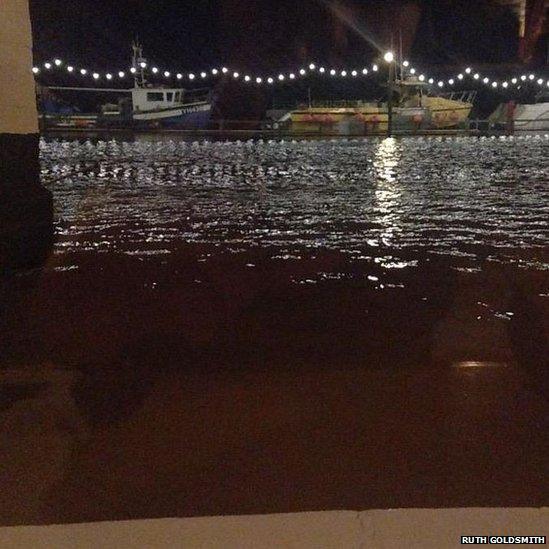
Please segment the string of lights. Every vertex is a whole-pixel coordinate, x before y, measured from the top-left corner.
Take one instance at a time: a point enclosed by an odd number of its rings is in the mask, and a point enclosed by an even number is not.
[[[276,75],[253,75],[223,66],[219,68],[213,68],[208,71],[182,72],[161,69],[144,61],[140,62],[138,67],[133,66],[125,70],[116,70],[109,72],[101,72],[64,63],[61,59],[56,58],[51,61],[46,61],[39,65],[35,65],[32,70],[36,77],[42,73],[46,73],[56,70],[63,70],[68,74],[94,80],[111,82],[116,80],[123,81],[133,77],[139,70],[146,70],[155,78],[162,78],[169,81],[179,81],[186,80],[192,82],[206,80],[226,75],[236,81],[240,81],[246,84],[265,85],[271,85],[284,83],[307,77],[313,74],[333,78],[358,78],[372,75],[379,72],[379,65],[374,64],[369,67],[341,69],[329,68],[312,63],[293,72],[289,71],[282,72]],[[549,87],[549,78],[544,78],[533,73],[510,76],[504,79],[495,79],[482,74],[471,67],[466,67],[464,71],[448,78],[438,79],[420,72],[407,61],[403,61],[401,66],[404,76],[417,80],[438,88],[451,87],[458,85],[467,79],[495,90],[500,89],[519,88],[526,84],[532,84]],[[388,51],[384,56],[385,63],[389,64],[394,62],[394,55]]]

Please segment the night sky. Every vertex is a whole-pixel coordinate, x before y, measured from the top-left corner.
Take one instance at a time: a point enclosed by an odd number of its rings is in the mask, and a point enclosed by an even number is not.
[[[368,42],[356,34],[329,9],[328,3],[344,12],[349,20],[369,34],[384,48],[390,47],[390,33],[402,28],[406,52],[415,62],[438,63],[509,62],[515,58],[517,47],[517,21],[509,10],[489,1],[437,0],[426,1],[370,0],[216,0],[179,1],[175,0],[30,0],[37,60],[58,55],[72,62],[93,63],[98,70],[128,64],[131,41],[137,34],[144,45],[146,55],[157,64],[186,69],[198,69],[224,63],[237,63],[241,68],[255,71],[284,68],[312,59],[327,63],[372,61],[377,52]]]

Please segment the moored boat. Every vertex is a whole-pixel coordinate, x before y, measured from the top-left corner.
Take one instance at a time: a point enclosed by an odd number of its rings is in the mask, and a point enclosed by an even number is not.
[[[292,133],[329,133],[345,135],[352,134],[384,133],[388,131],[389,106],[386,101],[346,100],[344,101],[312,101],[307,105],[302,105],[281,115],[277,122],[288,124]],[[471,111],[476,93],[472,91],[456,92],[433,95],[428,84],[415,80],[399,81],[395,85],[396,96],[393,105],[393,129],[407,131],[430,129],[449,129],[462,127],[467,120]]]
[[[132,71],[134,75],[134,87],[129,89],[83,88],[71,88],[58,86],[43,89],[39,103],[42,122],[44,126],[68,129],[88,128],[117,128],[140,129],[169,128],[188,129],[203,129],[208,126],[212,106],[210,90],[205,88],[189,90],[185,89],[151,85],[145,78],[146,61],[142,55],[141,45],[133,44]],[[70,106],[52,96],[51,90],[59,91],[66,90],[88,92],[120,94],[124,96],[115,103],[108,103],[101,106],[99,113],[81,114],[78,109]]]
[[[517,103],[511,102],[500,104],[494,112],[489,118],[490,122],[497,126],[504,127],[510,132],[534,132],[541,131],[545,132],[549,131],[549,92],[541,92],[536,98],[535,103]]]

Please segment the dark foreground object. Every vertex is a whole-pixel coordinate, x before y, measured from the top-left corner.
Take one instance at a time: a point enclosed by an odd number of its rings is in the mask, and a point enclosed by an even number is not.
[[[51,249],[53,240],[53,207],[51,193],[40,185],[40,171],[38,155],[38,135],[0,134],[0,273],[13,269],[40,265],[45,260]]]
[[[3,326],[0,408],[0,523],[5,524],[71,522],[151,517],[257,513],[333,509],[484,506],[544,506],[548,505],[547,444],[546,298],[540,296],[545,274],[498,266],[483,274],[457,273],[439,264],[402,274],[402,287],[381,289],[355,271],[356,281],[295,284],[321,270],[343,271],[347,260],[331,253],[296,262],[265,260],[260,250],[243,257],[227,255],[204,263],[197,260],[209,250],[190,248],[167,261],[103,256],[72,268],[68,259],[58,269],[2,280]],[[483,301],[502,311],[515,312],[511,320],[494,317]]]

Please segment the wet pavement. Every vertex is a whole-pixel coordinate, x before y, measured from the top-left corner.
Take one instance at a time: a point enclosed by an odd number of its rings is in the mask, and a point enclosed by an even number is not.
[[[549,294],[546,220],[549,216],[549,138],[539,136],[510,139],[428,139],[220,143],[148,140],[98,142],[56,141],[42,142],[43,179],[56,198],[58,236],[54,253],[44,270],[14,274],[1,280],[0,460],[0,520],[4,525],[109,519],[366,508],[548,505],[548,394],[547,347]]]

